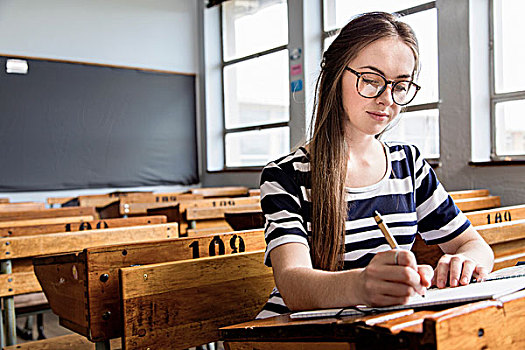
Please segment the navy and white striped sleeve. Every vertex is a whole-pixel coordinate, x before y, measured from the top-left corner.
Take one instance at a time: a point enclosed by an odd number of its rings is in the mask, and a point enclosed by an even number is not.
[[[418,149],[414,147],[413,149],[415,160],[415,187],[416,209],[418,220],[418,231],[427,244],[438,244],[446,242],[458,236],[470,226],[470,222],[455,204],[453,200],[439,181],[434,171],[428,163],[421,155]]]
[[[261,204],[262,210],[265,216],[265,238],[267,246],[264,260],[267,266],[271,266],[270,254],[271,250],[283,244],[295,242],[305,244],[308,248],[307,234],[304,225],[304,219],[301,213],[300,188],[298,184],[280,167],[276,163],[272,162],[267,165],[262,171],[260,188],[261,192]]]

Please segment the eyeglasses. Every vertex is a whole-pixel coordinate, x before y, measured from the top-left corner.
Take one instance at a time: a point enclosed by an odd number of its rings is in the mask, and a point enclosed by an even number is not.
[[[356,71],[349,67],[344,68],[357,76],[356,88],[360,96],[367,98],[375,98],[381,95],[386,89],[387,85],[392,84],[392,88],[391,91],[393,102],[401,106],[407,105],[413,100],[417,93],[421,88],[420,86],[411,81],[406,80],[396,81],[389,81],[381,74],[369,72],[361,73]]]

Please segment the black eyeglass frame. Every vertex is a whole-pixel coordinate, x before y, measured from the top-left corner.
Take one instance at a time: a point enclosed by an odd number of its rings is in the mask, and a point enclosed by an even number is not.
[[[378,73],[371,72],[361,73],[363,72],[358,72],[351,68],[346,65],[345,69],[357,76],[356,84],[356,89],[359,95],[365,98],[376,98],[382,94],[386,89],[388,85],[392,85],[391,93],[392,97],[392,101],[396,104],[400,106],[405,106],[412,102],[418,92],[422,87],[412,81],[405,80],[397,81],[392,81],[388,80],[382,75]],[[385,83],[382,89],[374,96],[363,96],[359,90],[359,81],[364,74],[371,74],[376,75],[383,79]],[[414,85],[416,89],[413,97],[407,102],[402,104],[395,101],[394,90],[396,85],[403,82],[408,82]]]

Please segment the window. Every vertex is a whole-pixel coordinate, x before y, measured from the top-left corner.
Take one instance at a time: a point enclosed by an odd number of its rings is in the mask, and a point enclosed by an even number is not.
[[[233,168],[265,165],[269,161],[289,152],[289,100],[288,25],[288,12],[286,0],[233,0],[222,3],[222,61],[224,108],[224,168]]]
[[[492,0],[490,21],[491,25],[491,39],[493,43],[491,55],[491,124],[492,132],[491,155],[493,160],[525,159],[525,118],[524,114],[525,106],[525,70],[522,65],[525,60],[525,47],[521,44],[523,32],[516,27],[517,22],[521,24],[523,11],[525,11],[525,3],[521,0]]]
[[[340,29],[355,15],[366,12],[375,11],[396,12],[402,16],[402,20],[409,24],[414,30],[418,39],[420,52],[420,73],[417,81],[422,88],[412,103],[405,109],[391,129],[385,133],[384,139],[409,142],[417,145],[426,159],[437,159],[439,155],[439,113],[438,58],[437,11],[435,7],[435,1],[430,2],[419,0],[400,0],[396,1],[384,0],[379,0],[372,2],[361,2],[342,0],[324,0],[324,42],[325,50],[334,39]]]

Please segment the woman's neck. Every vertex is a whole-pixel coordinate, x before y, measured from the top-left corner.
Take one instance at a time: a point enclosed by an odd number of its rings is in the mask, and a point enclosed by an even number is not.
[[[345,140],[349,154],[348,155],[349,159],[368,159],[372,156],[378,154],[378,151],[382,153],[382,145],[380,141],[373,136],[368,136],[359,138],[355,137],[346,137]]]

